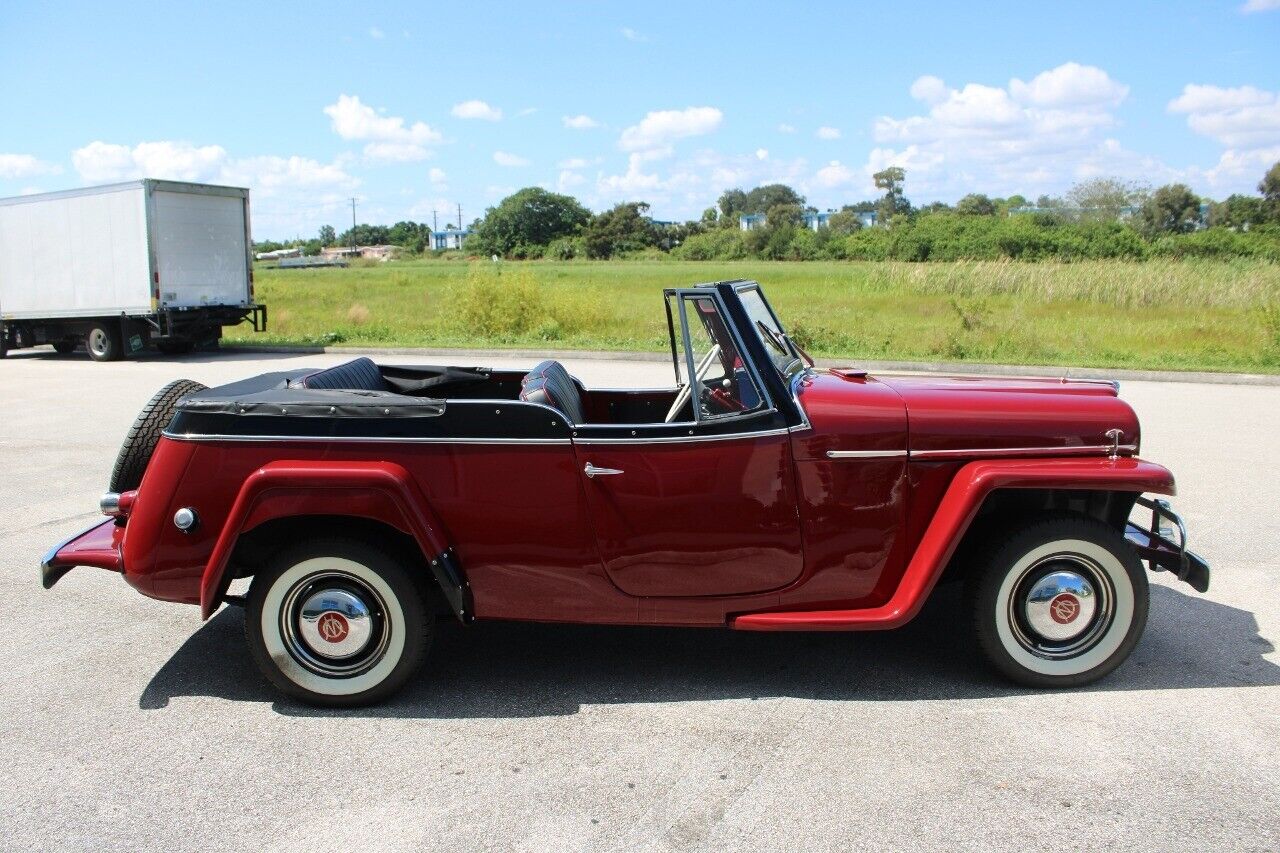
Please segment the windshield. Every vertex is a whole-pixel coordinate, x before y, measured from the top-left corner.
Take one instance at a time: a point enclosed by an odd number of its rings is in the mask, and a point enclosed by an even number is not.
[[[800,354],[792,343],[786,336],[777,319],[758,288],[753,286],[739,291],[740,300],[746,311],[754,332],[758,335],[775,367],[785,376],[797,367],[802,365]]]

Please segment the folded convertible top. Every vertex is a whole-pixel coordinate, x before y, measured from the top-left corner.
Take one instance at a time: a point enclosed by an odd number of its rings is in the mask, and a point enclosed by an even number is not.
[[[290,383],[310,371],[297,371],[270,373],[198,392],[182,399],[175,408],[179,412],[198,414],[227,414],[255,416],[342,418],[412,418],[441,416],[445,410],[445,400],[411,396],[384,391],[313,389]]]

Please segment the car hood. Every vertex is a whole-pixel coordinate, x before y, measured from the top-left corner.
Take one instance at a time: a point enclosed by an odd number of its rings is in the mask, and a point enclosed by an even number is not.
[[[1117,384],[1106,381],[1053,379],[885,376],[878,379],[901,397],[907,411],[909,444],[913,457],[963,455],[968,451],[1082,453],[1113,445],[1109,430],[1120,429],[1119,446],[1138,446],[1140,425],[1132,408],[1118,397]]]
[[[813,428],[811,438],[801,441],[797,449],[803,458],[819,458],[832,451],[887,451],[895,448],[909,450],[913,459],[926,460],[991,455],[1064,455],[1097,454],[1114,443],[1108,432],[1118,429],[1122,452],[1135,454],[1139,439],[1139,422],[1131,406],[1118,398],[1116,383],[1084,380],[902,376],[870,377],[861,370],[808,372],[796,385],[799,399]]]

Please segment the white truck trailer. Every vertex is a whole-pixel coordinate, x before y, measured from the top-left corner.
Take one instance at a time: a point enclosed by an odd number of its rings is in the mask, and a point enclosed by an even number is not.
[[[266,330],[266,308],[254,302],[248,189],[144,179],[125,183],[12,198],[0,199],[0,357],[10,348],[51,344],[61,354],[83,343],[93,360],[111,361],[153,345],[163,352],[186,352],[198,345],[217,345],[224,326],[250,321],[257,332]]]

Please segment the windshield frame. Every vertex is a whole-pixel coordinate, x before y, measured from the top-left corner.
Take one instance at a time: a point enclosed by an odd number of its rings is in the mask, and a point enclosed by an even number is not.
[[[748,280],[734,287],[747,318],[752,319],[752,332],[759,337],[772,365],[785,380],[789,380],[797,374],[805,369],[805,359],[796,344],[791,339],[758,282]],[[773,337],[773,331],[764,329],[760,320],[751,317],[752,313],[744,296],[749,291],[754,291],[776,328],[780,340]],[[781,344],[789,355],[782,355],[783,361],[776,360],[772,354]]]

